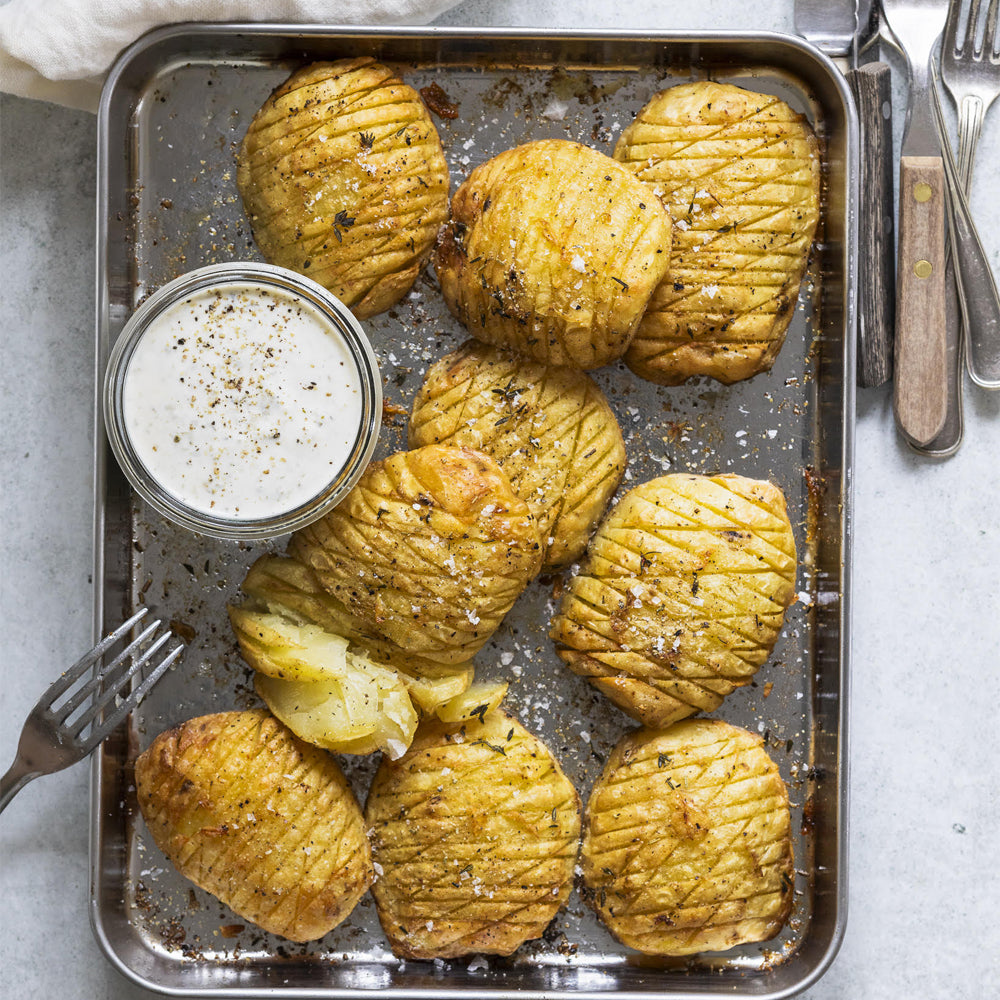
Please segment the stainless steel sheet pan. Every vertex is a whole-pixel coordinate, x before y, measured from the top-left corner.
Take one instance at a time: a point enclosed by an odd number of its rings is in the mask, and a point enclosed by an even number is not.
[[[539,137],[568,137],[610,152],[618,135],[656,89],[706,76],[777,94],[809,117],[823,143],[823,224],[787,341],[772,371],[728,388],[703,379],[674,389],[642,383],[620,364],[595,373],[621,421],[630,457],[625,488],[667,471],[736,472],[774,480],[786,492],[800,556],[798,598],[771,659],[751,685],[732,694],[716,715],[761,733],[791,790],[796,855],[795,908],[785,932],[769,943],[680,960],[647,959],[615,943],[576,892],[545,935],[510,958],[424,963],[394,959],[367,896],[348,921],[317,943],[297,946],[259,932],[177,874],[149,838],[136,807],[131,761],[160,730],[196,715],[255,703],[224,612],[251,561],[277,544],[223,543],[176,529],[131,495],[98,426],[96,520],[98,598],[95,627],[103,630],[139,602],[157,605],[191,641],[184,659],[95,758],[93,769],[92,919],[100,944],[122,973],[151,988],[178,995],[359,997],[376,990],[385,997],[592,997],[785,996],[820,976],[837,949],[846,918],[846,774],[850,464],[853,425],[856,123],[843,80],[830,63],[801,41],[780,35],[435,29],[372,30],[264,25],[182,25],[155,30],[123,54],[106,83],[99,118],[97,373],[135,304],[166,281],[201,264],[258,258],[235,186],[234,153],[255,110],[294,67],[313,59],[369,54],[392,63],[417,88],[437,82],[460,110],[457,118],[437,122],[456,187],[474,165],[505,148]],[[548,576],[534,582],[477,660],[479,675],[512,681],[506,707],[548,742],[584,799],[612,746],[633,724],[583,681],[563,668],[545,636],[561,578]],[[405,410],[430,363],[466,339],[427,272],[399,306],[365,323],[378,353],[387,400]],[[387,414],[378,454],[405,448],[405,417]],[[376,762],[368,757],[342,759],[362,801]]]

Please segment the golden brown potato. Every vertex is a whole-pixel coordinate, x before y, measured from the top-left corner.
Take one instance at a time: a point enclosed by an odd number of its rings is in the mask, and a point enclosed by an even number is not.
[[[407,755],[395,762],[382,761],[368,795],[365,817],[373,839],[373,856],[380,873],[373,889],[380,920],[395,954],[409,958],[450,958],[474,952],[509,955],[528,939],[538,937],[569,897],[579,844],[580,806],[578,795],[544,744],[503,712],[494,711],[461,726],[423,722]]]
[[[541,565],[542,552],[535,520],[495,461],[480,452],[438,444],[395,454],[371,465],[341,503],[327,516],[292,535],[288,548],[291,556],[310,567],[331,600],[341,606],[344,626],[336,631],[349,639],[376,633],[389,642],[400,656],[407,654],[443,664],[464,665],[486,642]]]
[[[472,340],[431,366],[413,406],[409,427],[410,447],[440,443],[476,448],[494,457],[508,476],[516,493],[525,500],[537,520],[545,554],[543,569],[560,566],[578,558],[624,472],[627,459],[620,429],[605,396],[588,376],[576,369],[543,365]]]
[[[289,556],[269,554],[261,557],[251,566],[240,588],[249,599],[243,608],[287,615],[320,628],[332,637],[348,637],[351,645],[379,663],[391,666],[409,688],[414,701],[429,710],[436,704],[464,691],[472,680],[472,665],[467,663],[444,664],[404,651],[378,631],[377,623],[367,627],[337,599],[328,593],[311,567]],[[423,705],[428,698],[432,705]]]
[[[251,122],[238,156],[237,184],[259,248],[269,262],[301,272],[330,290],[362,318],[381,312],[403,298],[425,264],[447,212],[448,172],[438,135],[420,96],[385,66],[365,57],[307,65],[274,91]]]
[[[733,475],[705,476],[678,474],[657,478],[628,492],[597,530],[580,573],[571,579],[550,633],[564,662],[642,723],[659,728],[693,713],[715,709],[732,689],[747,684],[770,654],[783,623],[784,611],[793,602],[796,565],[795,544],[782,493],[773,484]]]
[[[435,254],[435,266],[448,307],[473,335],[484,341],[524,353],[543,363],[593,369],[622,356],[653,292],[669,267],[670,219],[662,206],[632,174],[603,154],[567,140],[539,140],[506,151],[474,169],[452,199],[451,215]]]
[[[674,386],[695,375],[706,375],[728,384],[769,369],[781,348],[794,308],[819,216],[820,160],[816,138],[806,121],[778,98],[708,81],[676,86],[656,94],[622,135],[613,154],[662,199],[674,221],[670,275],[655,292],[624,360],[643,379]]]
[[[792,905],[794,874],[787,789],[757,736],[718,720],[686,720],[661,731],[638,730],[626,736],[614,750],[592,792],[587,809],[582,854],[583,879],[596,912],[619,941],[646,954],[676,956],[727,949],[740,944],[767,940],[778,933],[787,919]]]
[[[154,841],[183,875],[224,902],[242,917],[269,932],[297,941],[317,940],[347,917],[375,876],[360,808],[338,765],[329,754],[299,740],[267,712],[261,710],[223,713],[196,718],[159,735],[135,763],[138,803]]]

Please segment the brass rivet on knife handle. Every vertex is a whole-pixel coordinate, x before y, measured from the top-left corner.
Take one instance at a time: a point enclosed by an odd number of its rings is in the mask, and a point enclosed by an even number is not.
[[[897,274],[895,361],[895,410],[898,429],[913,443],[921,447],[933,440],[943,427],[947,413],[947,371],[944,293],[944,175],[940,157],[902,157],[900,168],[899,252]]]
[[[858,361],[856,382],[863,387],[875,387],[883,384],[892,377],[893,357],[895,275],[895,248],[893,218],[893,172],[890,68],[886,63],[870,63],[846,74],[854,95],[858,111],[861,135],[859,225]]]

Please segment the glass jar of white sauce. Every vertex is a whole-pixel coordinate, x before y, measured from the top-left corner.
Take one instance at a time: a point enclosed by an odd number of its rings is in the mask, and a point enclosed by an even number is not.
[[[362,328],[349,309],[316,282],[282,268],[255,262],[205,266],[168,283],[143,302],[126,324],[111,353],[104,382],[104,417],[113,452],[134,489],[154,508],[174,522],[212,537],[235,539],[273,537],[311,523],[335,506],[360,476],[374,452],[382,415],[382,393],[377,361]]]

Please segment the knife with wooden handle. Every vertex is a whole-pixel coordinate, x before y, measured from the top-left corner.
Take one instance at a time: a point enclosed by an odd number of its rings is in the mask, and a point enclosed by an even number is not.
[[[945,278],[944,231],[946,188],[939,140],[930,109],[930,62],[932,50],[944,26],[948,0],[881,0],[882,15],[906,57],[909,88],[909,97],[899,173],[899,200],[894,403],[897,428],[907,441],[919,449],[931,443],[942,429],[948,416],[949,392],[947,328],[945,310]]]
[[[795,0],[795,30],[838,63],[849,81],[858,111],[861,149],[859,218],[858,339],[857,384],[867,387],[879,386],[891,378],[893,361],[894,307],[895,285],[894,276],[895,254],[894,247],[891,94],[890,70],[886,63],[872,62],[858,67],[860,51],[876,51],[868,43],[877,32],[878,22],[875,0]]]
[[[862,278],[858,306],[858,352],[857,385],[864,387],[878,387],[892,377],[895,316],[895,262],[893,198],[894,183],[891,110],[891,72],[885,62],[871,62],[847,73],[858,110],[861,133],[859,220],[859,259],[865,272]]]
[[[940,156],[903,155],[900,162],[899,187],[900,194],[895,361],[895,406],[897,423],[905,436],[918,446],[926,445],[934,439],[944,426],[947,409],[944,225],[945,203],[944,171]]]

